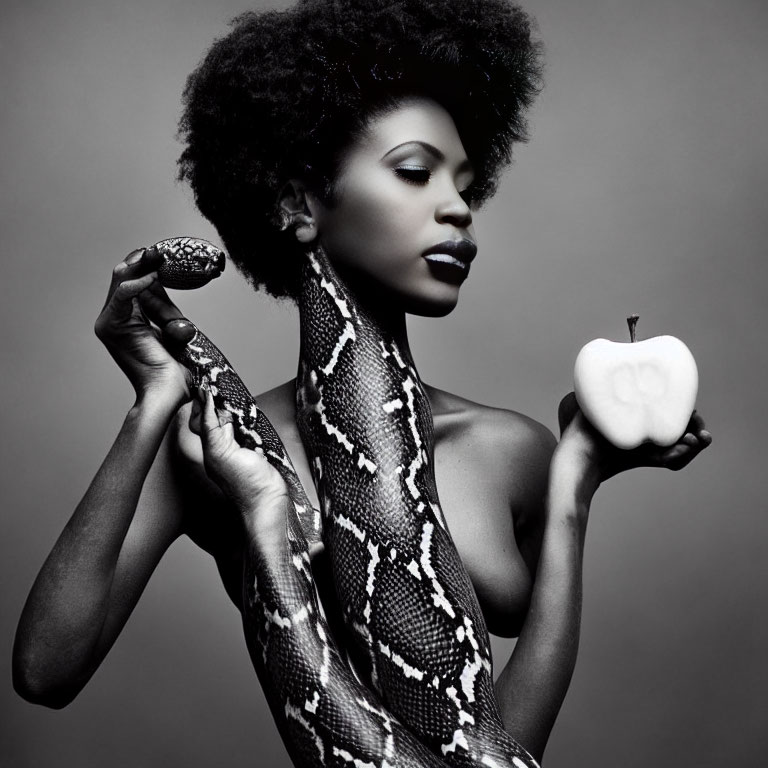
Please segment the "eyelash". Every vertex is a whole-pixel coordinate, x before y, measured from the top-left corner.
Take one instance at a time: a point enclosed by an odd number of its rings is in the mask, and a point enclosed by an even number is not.
[[[427,183],[431,177],[431,172],[429,168],[421,166],[400,166],[395,169],[395,173],[404,180],[409,183],[423,185]]]
[[[410,184],[423,185],[427,184],[431,178],[432,172],[428,167],[420,166],[399,166],[394,169],[396,174],[405,181]],[[464,200],[467,205],[471,205],[474,196],[471,186],[466,189],[459,192],[460,197]]]

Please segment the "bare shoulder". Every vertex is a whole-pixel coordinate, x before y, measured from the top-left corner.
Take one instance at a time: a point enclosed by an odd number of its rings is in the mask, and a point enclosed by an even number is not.
[[[450,449],[456,461],[470,464],[482,472],[485,480],[506,493],[513,510],[520,518],[517,522],[522,524],[527,514],[540,511],[546,486],[550,461],[557,442],[553,434],[545,425],[519,412],[485,405],[428,386],[427,390],[433,410],[437,449]]]
[[[550,430],[536,420],[514,411],[486,406],[444,391],[426,387],[433,411],[435,434],[435,473],[442,507],[454,541],[475,587],[490,632],[504,636],[513,636],[519,632],[528,607],[544,526],[544,512],[550,461],[556,442]]]
[[[538,464],[543,461],[548,464],[557,442],[551,430],[541,423],[516,411],[484,405],[445,391],[427,386],[436,426],[448,438],[459,437],[470,442],[474,449],[489,453],[501,452],[500,458],[525,458],[529,464]]]

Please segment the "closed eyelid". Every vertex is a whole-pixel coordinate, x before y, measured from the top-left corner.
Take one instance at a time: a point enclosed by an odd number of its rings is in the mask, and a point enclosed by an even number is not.
[[[432,171],[428,167],[421,165],[414,165],[399,163],[393,169],[395,174],[407,183],[422,185],[428,184],[432,176]]]
[[[431,170],[430,166],[421,162],[414,162],[407,161],[403,162],[399,162],[394,165],[394,168],[399,169],[424,170]]]
[[[451,172],[447,165],[447,158],[441,151],[426,142],[418,141],[409,141],[401,144],[389,150],[382,158],[382,162],[390,166],[393,172],[405,181],[414,184],[424,185],[429,183],[435,173],[441,173],[441,165],[445,164],[445,169]],[[468,158],[463,158],[457,165],[452,173],[454,184],[460,197],[470,204],[472,196],[472,189],[475,179],[474,170]]]
[[[420,162],[423,158],[425,165],[430,165],[445,162],[447,159],[444,153],[436,147],[427,142],[416,140],[401,143],[384,154],[382,161],[401,150],[412,150],[408,153],[398,155],[399,162],[404,164],[416,159],[417,157]],[[464,157],[457,165],[456,170],[456,174],[469,173],[474,176],[472,165],[468,158]],[[423,153],[426,153],[427,157],[423,157]]]
[[[393,168],[427,169],[433,172],[439,164],[435,159],[422,152],[412,152],[400,154],[387,159],[385,162]]]

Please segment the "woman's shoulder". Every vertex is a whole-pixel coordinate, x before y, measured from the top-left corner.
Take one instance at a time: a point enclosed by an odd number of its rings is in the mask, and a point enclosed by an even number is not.
[[[532,418],[513,410],[485,405],[427,385],[427,391],[432,407],[437,439],[459,439],[476,450],[500,454],[500,458],[509,458],[524,452],[531,460],[542,459],[548,464],[557,441],[549,428]]]
[[[485,530],[493,532],[485,537],[482,552],[477,556],[486,558],[492,549],[488,543],[491,538],[506,543],[496,562],[504,562],[508,573],[516,561],[511,552],[518,550],[530,573],[534,572],[544,521],[545,500],[551,459],[557,442],[551,431],[540,422],[516,411],[484,405],[444,391],[426,387],[433,409],[435,432],[435,461],[441,497],[450,502],[450,491],[463,500],[465,509],[472,509],[478,500],[472,522],[475,537],[480,529],[480,517],[484,520]],[[494,571],[495,582],[505,577]],[[488,572],[487,566],[479,567],[477,572]]]
[[[545,495],[551,458],[557,442],[551,431],[540,422],[516,411],[484,405],[432,387],[426,387],[432,404],[435,429],[436,458],[445,460],[464,477],[476,476],[482,477],[483,487],[498,500],[504,499],[504,506],[512,513],[517,529],[538,525]]]

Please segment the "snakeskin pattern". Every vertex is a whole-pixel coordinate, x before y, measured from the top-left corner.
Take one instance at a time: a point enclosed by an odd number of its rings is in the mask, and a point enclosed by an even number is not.
[[[433,473],[432,418],[428,400],[410,356],[355,300],[335,274],[323,251],[307,254],[301,301],[301,355],[297,389],[297,420],[321,502],[321,513],[313,510],[278,435],[218,348],[198,328],[187,346],[170,350],[189,370],[198,391],[211,390],[217,409],[231,413],[239,444],[262,453],[286,480],[292,504],[287,515],[288,547],[277,564],[253,552],[246,562],[244,614],[250,650],[271,708],[296,766],[344,766],[385,768],[447,765],[532,768],[537,762],[504,731],[493,690],[489,639],[475,593],[449,534],[439,504]],[[318,603],[310,566],[309,546],[321,537],[331,556],[336,593],[343,612],[354,674],[337,649]],[[186,264],[190,248],[202,263],[217,258],[215,246],[195,249],[193,238],[178,238]],[[174,240],[162,241],[166,263],[159,271],[161,282],[174,259]],[[174,282],[182,271],[173,266]]]

